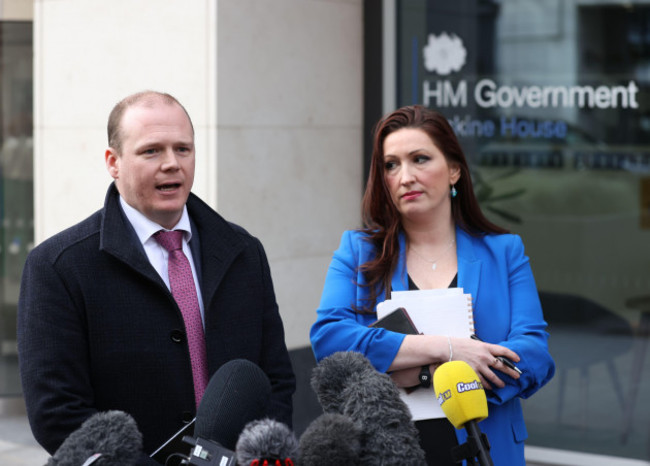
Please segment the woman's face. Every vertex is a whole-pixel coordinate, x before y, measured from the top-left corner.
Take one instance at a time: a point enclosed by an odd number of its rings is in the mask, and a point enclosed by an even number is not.
[[[419,218],[431,220],[431,214],[450,210],[450,186],[457,182],[460,176],[460,168],[455,164],[448,164],[444,154],[438,149],[425,131],[415,128],[403,128],[389,134],[384,140],[383,148],[384,156],[384,175],[393,202],[404,219],[415,221]]]

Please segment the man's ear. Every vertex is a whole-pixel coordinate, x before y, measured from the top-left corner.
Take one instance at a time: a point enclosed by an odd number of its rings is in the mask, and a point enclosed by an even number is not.
[[[117,151],[110,147],[105,151],[105,162],[107,170],[113,179],[119,179],[119,157]]]

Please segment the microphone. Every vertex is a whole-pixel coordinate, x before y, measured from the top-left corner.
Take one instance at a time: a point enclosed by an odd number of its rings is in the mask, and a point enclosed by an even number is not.
[[[474,370],[465,361],[453,361],[442,364],[435,370],[433,380],[436,396],[441,407],[446,416],[456,429],[465,428],[468,434],[467,442],[452,449],[452,456],[455,461],[466,459],[469,464],[475,464],[473,459],[478,458],[480,465],[487,466],[493,465],[489,452],[490,446],[486,435],[479,430],[478,422],[488,417],[488,411],[486,395],[478,376]]]
[[[285,424],[268,418],[260,419],[247,424],[239,437],[236,446],[236,454],[237,464],[241,466],[293,466],[298,450],[298,442],[293,432]]]
[[[271,387],[268,377],[257,365],[245,359],[235,359],[226,363],[217,370],[210,380],[198,407],[194,425],[194,437],[186,436],[182,440],[193,447],[187,460],[180,464],[199,465],[213,465],[226,466],[235,464],[235,447],[240,434],[248,423],[265,416],[270,399]]]
[[[303,466],[318,466],[345,465],[354,466],[360,464],[362,451],[361,442],[361,428],[347,416],[336,413],[324,413],[310,423],[300,438],[298,465]]]
[[[119,466],[134,466],[141,455],[142,447],[142,436],[137,427],[135,420],[128,414],[122,411],[107,411],[96,413],[83,422],[81,426],[69,435],[54,454],[48,461],[46,466]]]
[[[358,424],[361,430],[361,464],[404,465],[425,464],[425,455],[419,444],[418,432],[412,421],[410,410],[400,397],[399,391],[388,375],[378,372],[366,357],[357,352],[337,352],[323,359],[313,370],[311,384],[325,413],[342,413]]]

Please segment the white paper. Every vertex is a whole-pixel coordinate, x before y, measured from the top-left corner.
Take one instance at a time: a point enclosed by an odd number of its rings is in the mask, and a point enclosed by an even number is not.
[[[391,299],[378,304],[377,309],[377,317],[381,318],[399,307],[405,308],[419,333],[430,335],[443,335],[451,337],[464,337],[468,338],[474,333],[471,295],[463,293],[463,288],[448,288],[446,289],[401,291],[397,292],[392,292]],[[445,416],[436,399],[434,387],[426,389],[419,388],[408,394],[404,389],[400,389],[401,398],[406,403],[410,410],[414,421],[426,419],[441,418]]]
[[[445,415],[437,400],[433,386],[425,389],[421,387],[408,394],[404,389],[399,389],[401,398],[407,405],[411,413],[413,421],[438,418],[444,418]]]

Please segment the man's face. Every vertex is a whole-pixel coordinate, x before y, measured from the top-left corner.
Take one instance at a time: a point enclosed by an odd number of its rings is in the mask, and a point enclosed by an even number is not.
[[[123,137],[120,154],[113,148],[106,149],[105,159],[108,171],[114,179],[121,196],[130,205],[151,220],[170,230],[179,221],[193,184],[195,165],[194,135],[190,121],[183,109],[179,105],[157,102],[150,106],[136,104],[125,111],[120,126]]]

